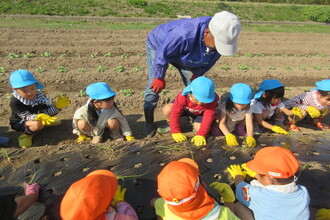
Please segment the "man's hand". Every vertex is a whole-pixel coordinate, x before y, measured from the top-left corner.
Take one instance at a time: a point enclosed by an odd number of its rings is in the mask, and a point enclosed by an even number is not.
[[[316,108],[312,106],[308,106],[306,110],[311,117],[313,118],[317,118],[321,117],[321,112]]]
[[[236,136],[230,133],[231,134],[226,135],[225,137],[227,145],[231,146],[232,147],[238,146],[239,144],[237,140]]]
[[[288,131],[287,131],[282,128],[278,126],[273,126],[273,128],[271,130],[276,133],[287,135],[289,135]]]
[[[57,119],[56,117],[52,117],[46,114],[40,113],[40,115],[39,113],[35,119],[36,120],[40,121],[43,125],[49,125]]]
[[[192,142],[197,146],[202,146],[206,145],[206,141],[205,137],[200,135],[197,135],[193,137],[191,141]]]
[[[160,79],[154,78],[154,79],[151,85],[150,84],[150,88],[151,88],[153,92],[158,93],[160,92],[165,88],[166,84],[165,80],[164,79]]]
[[[174,142],[182,142],[187,140],[187,138],[184,134],[180,133],[176,133],[172,134],[172,138],[176,141]]]
[[[218,191],[218,192],[222,197],[224,202],[227,203],[231,203],[235,201],[235,196],[233,191],[229,185],[226,183],[214,182],[210,184],[211,187]]]
[[[66,95],[59,95],[61,96],[57,96],[56,101],[55,107],[58,109],[61,109],[68,106],[70,103],[70,101]]]

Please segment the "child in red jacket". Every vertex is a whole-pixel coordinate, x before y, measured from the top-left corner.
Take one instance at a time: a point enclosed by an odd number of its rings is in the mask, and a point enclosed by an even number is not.
[[[208,133],[215,118],[216,109],[219,98],[217,94],[214,92],[215,88],[214,84],[212,80],[206,77],[198,77],[182,91],[178,94],[174,102],[164,106],[163,111],[164,115],[169,122],[170,126],[170,131],[174,140],[177,142],[187,141],[187,137],[181,132],[180,117],[185,116],[189,116],[193,118],[194,122],[193,126],[196,131],[196,135],[190,140],[197,146],[201,146],[206,145],[206,141],[205,137]]]

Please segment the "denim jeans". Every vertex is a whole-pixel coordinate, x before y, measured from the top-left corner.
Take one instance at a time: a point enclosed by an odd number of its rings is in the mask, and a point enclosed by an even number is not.
[[[150,89],[150,85],[152,84],[154,78],[153,71],[153,66],[155,55],[155,49],[147,45],[146,48],[147,57],[148,77],[148,81],[144,94],[144,110],[149,111],[151,111],[157,107],[157,103],[159,99],[159,94],[154,92]],[[191,71],[183,69],[183,67],[181,67],[175,64],[172,64],[179,72],[183,81],[184,85],[187,86],[190,82],[190,80],[193,75]]]

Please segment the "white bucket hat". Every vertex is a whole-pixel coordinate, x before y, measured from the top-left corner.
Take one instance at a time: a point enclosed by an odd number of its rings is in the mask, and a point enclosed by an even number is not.
[[[241,24],[237,16],[227,11],[221,11],[223,12],[216,13],[211,20],[209,24],[209,28],[212,34],[215,39],[215,43],[216,49],[222,56],[231,56],[235,54],[237,50],[237,42],[241,29]]]

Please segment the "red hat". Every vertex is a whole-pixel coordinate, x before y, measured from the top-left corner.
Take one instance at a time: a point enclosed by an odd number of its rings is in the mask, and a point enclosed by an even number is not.
[[[267,147],[263,148],[257,152],[253,160],[247,162],[247,167],[253,171],[259,174],[270,176],[276,178],[288,178],[294,175],[298,171],[300,167],[299,163],[291,151],[287,149],[280,147],[276,146],[274,147]]]
[[[60,213],[61,219],[66,220],[71,220],[75,219],[84,220],[105,220],[106,218],[105,211],[108,207],[114,196],[118,185],[116,177],[113,173],[107,170],[96,170],[87,175],[86,177],[72,184],[64,196],[60,206]]]
[[[214,199],[209,196],[201,184],[199,179],[199,175],[198,165],[192,160],[188,158],[184,158],[177,161],[173,161],[163,168],[163,170],[159,173],[158,178],[158,192],[161,197],[165,200],[171,212],[177,216],[186,219],[200,219],[204,217],[213,209],[214,205]]]

